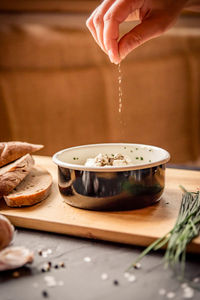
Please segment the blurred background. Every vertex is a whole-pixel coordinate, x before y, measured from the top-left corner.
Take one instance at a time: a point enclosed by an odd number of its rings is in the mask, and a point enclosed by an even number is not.
[[[117,112],[119,108],[118,81],[118,67],[111,64],[106,56],[95,43],[85,25],[85,21],[92,11],[100,2],[92,0],[30,0],[6,1],[2,0],[0,4],[0,141],[17,140],[44,144],[45,148],[39,154],[52,155],[57,151],[67,147],[90,143],[113,142],[121,142],[140,143],[160,146],[168,150],[171,154],[172,158],[171,162],[177,164],[191,164],[200,165],[200,14],[183,13],[175,27],[161,37],[148,42],[134,51],[121,63],[122,75],[122,113]],[[122,33],[130,29],[130,24],[126,23],[121,29]]]

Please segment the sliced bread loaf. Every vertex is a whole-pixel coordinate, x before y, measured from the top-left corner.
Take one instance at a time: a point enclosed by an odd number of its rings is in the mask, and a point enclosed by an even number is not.
[[[43,200],[49,195],[51,186],[52,184],[52,177],[50,173],[44,169],[41,169],[43,168],[36,166],[38,167],[33,167],[29,174],[27,176],[9,195],[5,196],[4,197],[5,200],[7,205],[11,207],[17,207],[28,206],[33,205]]]
[[[0,197],[8,194],[26,177],[32,168],[34,164],[34,160],[30,154],[28,154],[24,156],[16,160],[16,161],[5,166],[0,168]]]
[[[32,144],[24,142],[12,141],[10,142],[4,142],[0,143],[0,167],[1,167],[27,154],[29,154],[39,150],[43,148],[43,145]]]

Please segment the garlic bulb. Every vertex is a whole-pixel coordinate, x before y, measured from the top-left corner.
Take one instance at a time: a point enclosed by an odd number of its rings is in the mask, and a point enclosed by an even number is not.
[[[4,248],[9,245],[13,238],[14,232],[14,228],[13,226],[7,218],[0,214],[0,250]]]
[[[32,262],[34,257],[33,252],[28,249],[24,247],[16,247],[12,246],[14,247],[8,247],[0,252],[0,271],[1,271],[18,268],[21,267],[26,264]]]

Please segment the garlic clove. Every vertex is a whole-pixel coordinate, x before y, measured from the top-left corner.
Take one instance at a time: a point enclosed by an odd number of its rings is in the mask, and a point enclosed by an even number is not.
[[[13,226],[8,219],[4,216],[0,214],[0,250],[4,248],[9,245],[13,238],[14,232],[14,228]]]
[[[28,249],[24,247],[16,247],[12,246],[14,247],[9,247],[1,251],[0,252],[0,271],[8,270],[11,269],[15,269],[23,266],[28,263],[32,263],[34,256],[33,252]]]

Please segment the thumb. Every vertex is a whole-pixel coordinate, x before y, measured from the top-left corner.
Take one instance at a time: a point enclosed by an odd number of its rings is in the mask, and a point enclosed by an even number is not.
[[[149,18],[142,21],[139,25],[135,26],[132,30],[127,33],[120,39],[119,44],[119,54],[121,59],[123,59],[133,50],[147,41],[160,35],[164,32],[166,27],[168,26],[163,26],[163,22],[159,20],[157,19],[159,18]]]

